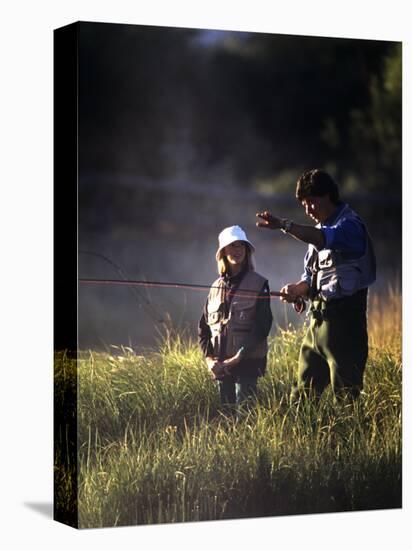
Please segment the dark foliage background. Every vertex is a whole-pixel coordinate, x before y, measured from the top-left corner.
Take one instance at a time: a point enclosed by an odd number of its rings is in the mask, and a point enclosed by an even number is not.
[[[256,209],[268,208],[280,215],[305,220],[293,198],[296,180],[304,168],[321,167],[331,172],[340,185],[343,197],[354,205],[367,222],[376,244],[380,273],[378,286],[399,280],[401,268],[401,206],[402,172],[401,151],[402,89],[401,44],[396,42],[109,24],[83,23],[79,24],[79,249],[106,255],[134,277],[210,284],[215,276],[214,255],[218,231],[236,222],[243,226],[256,246],[258,269],[268,276],[273,289],[300,277],[304,247],[281,236],[257,231],[254,225]],[[80,333],[85,345],[95,345],[97,341],[133,343],[141,338],[143,324],[152,335],[144,319],[137,321],[127,289],[88,289],[80,288]],[[182,296],[173,291],[163,298],[154,291],[146,298],[152,306],[188,322],[194,328],[204,297],[185,296],[187,303],[182,309]],[[100,257],[79,253],[79,276],[116,276],[111,265]]]
[[[401,172],[401,44],[392,42],[182,29],[108,24],[83,24],[80,28],[80,88],[79,99],[81,126],[80,165],[83,172],[108,171],[128,172],[148,178],[160,179],[186,176],[202,184],[229,174],[237,184],[253,185],[265,178],[273,181],[274,190],[280,173],[315,165],[326,166],[352,190],[389,190],[399,193]]]

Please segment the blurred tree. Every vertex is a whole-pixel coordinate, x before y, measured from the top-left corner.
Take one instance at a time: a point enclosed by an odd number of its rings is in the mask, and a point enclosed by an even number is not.
[[[79,79],[80,145],[79,152],[80,168],[83,173],[130,173],[152,179],[168,177],[175,170],[174,164],[178,163],[176,150],[184,135],[187,142],[187,118],[191,119],[193,73],[196,69],[196,59],[187,45],[196,31],[188,29],[183,29],[97,23],[81,23],[79,37]]]
[[[364,110],[352,110],[351,115],[351,135],[354,160],[359,170],[365,187],[372,190],[389,191],[398,195],[401,195],[402,169],[402,47],[400,43],[395,43],[390,52],[384,59],[382,74],[374,74],[370,82],[370,105]]]
[[[285,178],[294,171],[297,175],[304,167],[322,166],[327,168],[341,181],[354,172],[351,129],[353,112],[365,112],[370,102],[370,82],[375,74],[380,74],[383,58],[389,50],[391,42],[250,33],[244,40],[235,41],[232,36],[229,46],[222,45],[214,51],[210,71],[221,84],[224,99],[232,110],[235,105],[239,118],[220,118],[220,125],[223,119],[228,126],[217,134],[225,139],[216,141],[213,150],[215,158],[224,151],[232,156],[236,182],[247,184],[264,182],[265,188],[278,191],[285,188]]]
[[[185,179],[197,183],[222,182],[249,185],[264,181],[284,189],[290,176],[307,167],[322,166],[331,170],[340,180],[353,181],[353,187],[383,188],[398,180],[400,172],[400,47],[391,42],[219,31],[109,24],[81,23],[79,37],[79,97],[80,119],[79,165],[82,173],[127,173],[153,180]]]

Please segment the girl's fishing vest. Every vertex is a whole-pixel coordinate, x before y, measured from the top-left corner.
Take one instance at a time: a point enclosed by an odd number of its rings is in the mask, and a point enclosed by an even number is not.
[[[327,301],[331,299],[340,298],[353,295],[359,290],[367,287],[375,281],[376,277],[376,261],[372,242],[364,224],[360,217],[348,206],[346,205],[335,222],[347,220],[355,220],[361,223],[365,230],[366,234],[366,246],[364,254],[359,258],[353,259],[349,259],[341,252],[329,249],[323,249],[318,252],[313,245],[309,245],[309,263],[312,273],[312,280],[311,289],[312,297],[319,298]],[[318,223],[317,227],[321,227]]]
[[[211,340],[216,357],[220,355],[222,345],[225,346],[224,354],[226,359],[237,353],[244,344],[248,335],[252,329],[256,315],[256,307],[259,294],[267,282],[265,278],[253,271],[248,271],[242,279],[231,300],[229,309],[225,318],[225,283],[223,278],[217,279],[213,284],[208,296],[207,311],[207,322],[211,330]],[[264,358],[267,353],[267,339],[263,340],[252,352],[248,353],[248,358]]]

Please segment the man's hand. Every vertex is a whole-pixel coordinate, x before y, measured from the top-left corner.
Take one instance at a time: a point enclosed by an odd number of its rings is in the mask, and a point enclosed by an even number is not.
[[[301,281],[294,284],[288,284],[283,287],[280,292],[285,295],[280,298],[281,301],[291,303],[295,302],[299,297],[304,298],[308,297],[309,289],[309,285],[305,281]]]
[[[298,240],[303,242],[312,244],[319,250],[325,246],[325,238],[323,232],[320,228],[298,224],[293,222],[291,227],[287,229],[285,225],[286,219],[275,217],[267,211],[256,214],[256,217],[260,218],[261,221],[256,222],[256,226],[259,227],[275,230],[280,229],[284,229],[289,235]]]
[[[265,211],[255,215],[262,220],[256,223],[257,227],[267,228],[272,230],[281,229],[283,226],[283,219],[273,216],[269,211]]]

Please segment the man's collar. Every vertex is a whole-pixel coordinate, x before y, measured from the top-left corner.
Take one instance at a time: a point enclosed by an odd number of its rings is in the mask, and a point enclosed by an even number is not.
[[[325,221],[320,224],[322,226],[332,226],[339,216],[346,205],[344,202],[340,202],[336,207],[334,211]]]

